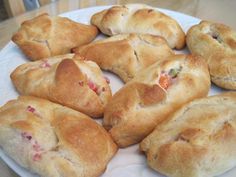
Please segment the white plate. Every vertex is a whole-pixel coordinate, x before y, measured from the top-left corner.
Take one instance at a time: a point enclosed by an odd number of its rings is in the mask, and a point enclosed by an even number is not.
[[[124,149],[120,149],[118,152],[108,165],[107,169],[101,177],[163,177],[158,173],[153,171],[147,166],[145,156],[138,151],[138,145],[135,145]],[[18,94],[14,88],[9,77],[11,72],[19,65],[28,61],[18,48],[13,42],[9,42],[0,52],[0,98],[0,106],[4,104],[8,100],[16,98]],[[97,12],[110,7],[111,6],[102,6],[98,7],[95,7],[84,9],[77,10],[75,11],[62,14],[61,16],[67,17],[75,21],[87,24],[89,24],[89,22],[91,15]],[[185,32],[193,25],[199,23],[200,19],[195,18],[187,15],[172,11],[163,9],[158,9],[167,14],[177,20],[184,30]],[[0,157],[7,163],[9,167],[22,177],[36,177],[37,175],[31,173],[17,164],[3,152],[0,147]],[[105,75],[109,77],[111,81],[111,85],[113,93],[117,91],[122,85],[121,80],[114,75],[106,72]],[[231,177],[236,176],[236,167],[230,171],[220,176],[221,177]],[[222,90],[214,86],[213,85],[209,94],[212,95],[222,91]],[[182,53],[188,53],[187,49],[180,51]],[[98,38],[104,38],[104,35],[99,35]]]

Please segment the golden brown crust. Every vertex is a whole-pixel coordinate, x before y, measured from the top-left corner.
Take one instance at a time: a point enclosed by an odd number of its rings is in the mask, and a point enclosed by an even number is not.
[[[167,176],[176,177],[206,177],[217,176],[236,166],[236,162],[235,158],[236,154],[235,146],[236,138],[236,132],[235,128],[236,122],[235,116],[236,104],[236,92],[229,92],[218,95],[192,101],[184,106],[166,119],[166,121],[158,125],[153,132],[144,139],[140,145],[141,150],[145,152],[147,156],[147,160],[150,167]]]
[[[95,38],[98,32],[96,27],[89,25],[80,24],[73,21],[67,18],[61,17],[51,17],[47,14],[42,14],[32,19],[24,22],[23,22],[19,30],[13,35],[12,39],[20,48],[27,57],[32,60],[37,60],[53,56],[69,53],[71,49],[77,46],[89,43],[91,41]]]
[[[220,87],[228,89],[236,89],[236,71],[235,67],[236,63],[236,32],[229,27],[225,25],[206,21],[203,21],[199,24],[194,26],[188,31],[187,36],[187,44],[189,49],[191,53],[203,56],[207,61],[209,65],[210,73],[212,82]]]
[[[123,79],[126,82],[132,79],[135,75],[137,73],[141,70],[147,67],[155,62],[159,60],[167,57],[174,54],[174,53],[168,45],[166,41],[162,37],[145,34],[121,34],[123,35],[118,35],[105,39],[99,40],[83,46],[75,48],[72,52],[78,53],[83,56],[87,59],[91,60],[97,63],[102,69],[111,71],[115,73]]]
[[[109,9],[99,12],[93,15],[91,19],[91,23],[96,26],[105,34],[110,36],[118,34],[129,33],[136,33],[149,34],[161,36],[165,38],[171,48],[182,49],[185,45],[185,35],[179,24],[175,20],[168,16],[160,12],[152,7],[142,4],[127,4],[129,5],[118,6],[114,6]]]
[[[94,62],[90,61],[81,60],[81,57],[76,56],[72,59],[67,59],[68,57],[71,58],[75,55],[70,54],[69,55],[65,55],[34,62],[31,62],[21,65],[14,70],[11,76],[13,83],[19,92],[24,95],[30,95],[45,98],[80,111],[90,116],[95,117],[102,117],[104,110],[104,108],[111,97],[111,91],[109,86],[106,80],[103,76],[102,72],[99,68]]]
[[[115,142],[121,147],[125,147],[139,142],[153,130],[157,124],[166,119],[166,117],[185,103],[200,97],[206,96],[209,90],[210,84],[209,72],[208,71],[207,64],[199,57],[188,55],[176,55],[164,60],[157,62],[140,72],[134,79],[130,81],[121,89],[115,94],[105,109],[103,123],[104,127],[109,130]],[[169,85],[166,85],[167,81]]]
[[[21,96],[16,100],[12,100],[0,108],[0,144],[4,151],[10,155],[17,163],[33,172],[45,177],[59,177],[63,176],[80,177],[97,177],[103,173],[109,161],[117,151],[117,147],[103,127],[98,124],[87,116],[81,113],[54,103],[39,98],[26,96]]]

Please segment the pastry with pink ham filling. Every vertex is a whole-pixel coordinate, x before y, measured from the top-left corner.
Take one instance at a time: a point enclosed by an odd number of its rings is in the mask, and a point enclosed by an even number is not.
[[[103,76],[102,72],[95,62],[89,61],[84,60],[80,57],[73,54],[64,55],[33,62],[29,62],[19,66],[12,72],[11,77],[13,83],[20,94],[41,97],[66,106],[70,107],[74,109],[82,112],[90,116],[95,118],[103,116],[104,108],[111,97],[111,92],[108,79]],[[32,111],[32,108],[27,108]]]
[[[184,104],[194,99],[206,96],[208,93],[210,86],[210,78],[206,62],[200,57],[192,55],[176,55],[157,62],[143,70],[139,73],[121,89],[115,93],[105,109],[103,123],[104,127],[110,132],[113,139],[119,147],[126,147],[130,145],[138,143],[149,134],[150,134],[155,127],[157,125],[163,121],[171,114],[178,109]]]
[[[23,167],[36,174],[43,177],[60,177],[64,176],[73,177],[99,177],[104,171],[108,163],[117,151],[117,147],[109,135],[104,128],[86,115],[72,109],[56,104],[44,99],[28,96],[20,96],[18,99],[10,101],[0,108],[0,146],[9,156]]]

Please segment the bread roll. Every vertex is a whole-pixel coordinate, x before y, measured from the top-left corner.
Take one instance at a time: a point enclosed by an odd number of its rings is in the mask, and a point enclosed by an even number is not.
[[[201,23],[192,27],[187,33],[187,44],[189,49],[191,53],[203,56],[207,61],[209,65],[209,68],[212,82],[218,86],[223,88],[236,90],[236,31],[225,25],[206,21],[202,21]]]
[[[168,120],[158,125],[152,133],[144,139],[140,145],[141,150],[145,152],[147,156],[147,161],[150,167],[159,172],[169,177],[208,177],[217,176],[236,166],[236,92],[229,93],[231,92],[196,100],[193,101],[183,107],[168,118]]]
[[[130,81],[114,95],[107,105],[105,109],[103,123],[104,127],[110,132],[115,142],[121,147],[125,147],[139,142],[149,134],[155,127],[157,125],[164,120],[173,112],[185,103],[197,98],[206,96],[208,93],[210,85],[210,79],[207,64],[199,57],[188,55],[175,55],[177,56],[172,56],[167,59],[157,62],[140,72],[134,79]]]
[[[42,14],[30,20],[28,20],[22,23],[20,29],[13,35],[12,39],[19,47],[28,58],[32,60],[37,60],[53,56],[69,53],[71,49],[77,46],[88,43],[93,40],[96,36],[98,32],[97,27],[90,25],[86,25],[79,23],[73,21],[67,18],[63,17],[51,17],[47,14]]]
[[[156,9],[150,6],[142,4],[127,4],[129,5],[115,6],[97,13],[92,16],[91,21],[92,24],[97,26],[100,30],[103,33],[110,36],[118,34],[129,33],[136,33],[149,34],[161,36],[165,38],[171,48],[182,49],[185,45],[185,35],[179,24],[172,18],[160,12]]]
[[[67,54],[69,55],[64,55],[33,62],[29,62],[19,66],[11,73],[11,78],[16,88],[20,94],[25,95],[30,95],[44,98],[52,101],[72,108],[93,117],[99,117],[103,116],[104,108],[111,97],[111,92],[110,88],[99,67],[94,62],[82,60],[80,57],[76,56],[72,59],[67,58],[72,58],[75,54]]]
[[[0,145],[7,154],[18,163],[30,171],[44,177],[60,177],[64,176],[73,177],[97,177],[103,173],[107,164],[118,149],[107,132],[101,126],[84,114],[48,101],[36,97],[22,96],[16,100],[12,100],[0,108]]]
[[[168,45],[165,39],[161,37],[147,34],[121,34],[108,38],[96,41],[84,46],[78,47],[73,50],[76,53],[78,53],[87,59],[96,62],[102,69],[111,71],[115,73],[123,79],[126,82],[130,80],[134,77],[136,73],[154,63],[159,60],[167,57],[174,54],[174,53]]]

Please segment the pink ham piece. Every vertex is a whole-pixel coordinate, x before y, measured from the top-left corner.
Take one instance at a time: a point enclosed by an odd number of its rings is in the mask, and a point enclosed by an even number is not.
[[[88,83],[89,88],[95,92],[97,95],[98,93],[98,87],[93,81],[89,80]]]
[[[35,108],[33,108],[33,107],[29,105],[28,107],[27,105],[27,111],[34,113],[35,112]]]
[[[30,141],[32,139],[32,135],[26,132],[22,132],[21,134],[22,138]]]
[[[47,60],[43,60],[43,63],[40,64],[40,68],[50,68],[51,66],[48,62]]]
[[[34,153],[33,159],[34,161],[38,161],[41,160],[42,157],[40,153],[36,153],[35,155]]]

